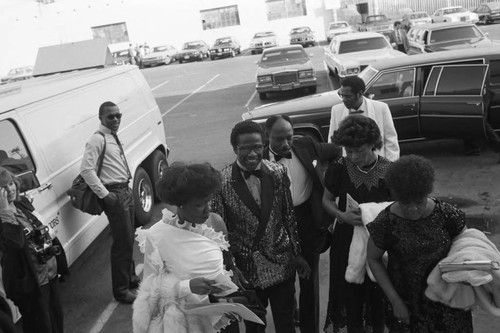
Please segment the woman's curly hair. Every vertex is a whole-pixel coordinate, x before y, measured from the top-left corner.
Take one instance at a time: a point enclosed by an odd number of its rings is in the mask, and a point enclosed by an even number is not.
[[[221,187],[222,181],[221,174],[208,163],[192,164],[186,164],[182,162],[173,162],[165,171],[161,179],[157,182],[156,186],[160,199],[165,203],[173,205],[180,206],[190,200],[204,198],[208,197]]]
[[[414,155],[405,155],[393,163],[389,166],[386,175],[386,185],[390,190],[393,197],[396,201],[405,202],[415,202],[429,195],[433,191],[434,175],[434,170],[430,161],[422,156]]]
[[[374,120],[368,117],[361,115],[349,115],[341,121],[338,129],[333,133],[332,142],[339,146],[348,147],[359,147],[366,144],[373,145],[376,150],[382,148],[382,141],[380,129]]]

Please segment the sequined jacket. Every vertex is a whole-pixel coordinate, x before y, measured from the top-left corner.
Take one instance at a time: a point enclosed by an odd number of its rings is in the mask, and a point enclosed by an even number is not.
[[[290,190],[290,185],[285,168],[281,165],[262,159],[261,195],[262,203],[260,208],[251,194],[236,163],[226,166],[222,171],[222,187],[214,196],[212,204],[212,210],[223,218],[227,226],[230,249],[234,257],[236,264],[250,283],[257,287],[266,288],[278,284],[295,275],[294,257],[300,254],[300,247]],[[258,244],[253,244],[259,223],[264,223],[266,227],[263,236]]]

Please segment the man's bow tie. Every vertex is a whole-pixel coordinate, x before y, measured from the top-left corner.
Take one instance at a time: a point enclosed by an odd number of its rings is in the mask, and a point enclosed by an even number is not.
[[[243,172],[244,178],[247,179],[252,175],[257,176],[255,177],[261,178],[262,174],[262,171],[260,170],[242,170]]]
[[[291,159],[292,157],[292,155],[290,151],[288,154],[282,155],[274,155],[275,161],[278,162],[283,158],[287,159]]]
[[[364,112],[365,111],[361,110],[350,109],[349,112],[350,116],[352,114],[360,114]]]

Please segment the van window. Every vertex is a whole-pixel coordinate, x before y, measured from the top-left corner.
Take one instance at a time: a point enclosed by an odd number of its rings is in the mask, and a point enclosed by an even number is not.
[[[9,120],[0,121],[0,166],[4,167],[17,175],[23,174],[29,171],[35,171],[33,160],[17,128],[13,122]]]
[[[485,73],[487,67],[483,66],[444,66],[438,84],[436,95],[481,95]]]

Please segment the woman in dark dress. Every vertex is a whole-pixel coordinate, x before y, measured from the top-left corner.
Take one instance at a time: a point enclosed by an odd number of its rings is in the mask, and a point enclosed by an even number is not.
[[[348,283],[345,278],[345,274],[348,263],[349,252],[354,226],[362,225],[361,216],[359,210],[346,210],[346,203],[348,195],[358,203],[375,202],[382,202],[390,199],[388,190],[385,185],[385,173],[391,162],[383,157],[377,155],[376,151],[382,147],[380,131],[375,121],[370,118],[359,115],[350,115],[343,120],[333,137],[333,143],[345,148],[346,156],[331,163],[328,168],[325,175],[325,189],[323,199],[323,206],[329,215],[337,219],[330,251],[330,276],[329,299],[324,332],[347,332],[351,333],[366,332],[382,333],[384,329],[382,306],[383,292],[366,275],[363,284]]]
[[[427,284],[427,277],[440,260],[447,256],[453,239],[465,229],[465,214],[452,205],[428,197],[432,191],[434,179],[434,171],[429,161],[422,157],[410,155],[401,158],[389,167],[386,176],[386,183],[396,201],[379,214],[375,220],[367,226],[370,233],[368,248],[368,262],[373,273],[388,299],[386,313],[386,323],[391,333],[398,332],[425,333],[465,333],[473,331],[471,312],[452,308],[443,304],[431,301],[424,294]],[[382,262],[382,255],[386,250],[388,254],[388,264],[386,269]]]

